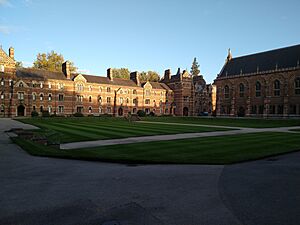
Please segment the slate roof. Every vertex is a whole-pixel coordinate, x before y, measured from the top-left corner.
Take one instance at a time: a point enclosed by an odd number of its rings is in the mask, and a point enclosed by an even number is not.
[[[254,54],[244,56],[235,58],[233,58],[226,63],[223,68],[218,77],[222,77],[221,78],[230,76],[248,74],[253,74],[270,71],[288,69],[292,68],[299,67],[300,55],[300,45],[292,46],[273,50]]]
[[[16,74],[18,78],[20,78],[36,80],[45,80],[49,79],[64,80],[68,80],[62,72],[54,72],[45,70],[29,68],[18,68]],[[108,84],[113,85],[126,86],[137,87],[136,83],[130,79],[114,78],[113,81],[106,77],[91,75],[82,74],[82,75],[89,83]],[[156,89],[165,89],[169,90],[169,86],[156,82],[150,82],[153,88]],[[70,79],[74,79],[78,74],[72,74]]]

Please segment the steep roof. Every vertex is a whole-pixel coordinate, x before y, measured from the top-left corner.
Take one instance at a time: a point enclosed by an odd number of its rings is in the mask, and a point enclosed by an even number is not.
[[[18,68],[16,72],[16,76],[20,78],[24,78],[38,80],[52,79],[63,80],[67,80],[65,76],[62,72],[56,72],[45,70],[29,68]]]
[[[292,46],[273,50],[254,54],[244,56],[235,58],[233,58],[226,63],[223,68],[218,77],[227,77],[237,75],[258,73],[270,71],[287,69],[299,67],[300,53],[300,45]]]

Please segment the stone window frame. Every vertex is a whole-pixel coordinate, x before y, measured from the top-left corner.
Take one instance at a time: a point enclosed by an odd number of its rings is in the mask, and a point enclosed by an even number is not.
[[[300,77],[296,77],[294,83],[295,91],[295,95],[300,95]]]
[[[255,96],[258,97],[262,97],[261,93],[262,87],[261,89],[262,86],[260,81],[256,81],[255,86]]]
[[[112,103],[111,102],[111,97],[107,97],[107,99],[106,99],[108,104]]]
[[[224,88],[224,97],[225,99],[229,99],[230,95],[230,90],[228,85],[225,85]]]
[[[150,105],[150,99],[145,99],[145,105]]]
[[[239,97],[243,98],[245,95],[245,85],[242,83],[240,83],[239,86]]]
[[[48,101],[52,101],[52,94],[50,92],[48,95]]]
[[[32,100],[35,101],[36,101],[37,97],[37,95],[34,91],[32,94]]]
[[[40,101],[43,101],[44,99],[44,94],[42,93],[40,93],[39,98]]]
[[[92,98],[91,94],[88,98],[88,100],[91,104],[92,100]]]
[[[89,106],[88,108],[88,112],[90,115],[93,111],[93,110],[92,106]]]
[[[281,93],[280,92],[281,84],[279,80],[277,78],[273,83],[274,92],[274,96],[280,96]]]
[[[137,90],[135,88],[133,91],[134,96],[135,95],[137,94]]]
[[[64,105],[59,105],[57,109],[59,114],[60,114],[64,113]]]
[[[1,100],[4,100],[5,99],[5,95],[3,91],[1,93]]]
[[[58,101],[60,102],[64,101],[64,94],[58,94]],[[60,97],[61,95],[62,97],[63,98]]]
[[[1,86],[4,86],[5,85],[5,81],[4,78],[2,78],[0,84],[1,82]]]

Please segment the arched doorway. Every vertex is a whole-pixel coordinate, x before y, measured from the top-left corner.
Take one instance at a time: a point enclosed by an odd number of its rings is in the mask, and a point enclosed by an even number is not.
[[[23,105],[19,105],[17,108],[17,116],[24,116],[25,114],[25,107]]]
[[[183,116],[188,116],[188,109],[189,108],[185,107],[183,109]]]
[[[118,110],[118,116],[123,116],[123,110],[124,109],[120,108]]]
[[[239,107],[238,114],[239,117],[244,117],[245,115],[245,111],[244,107]]]

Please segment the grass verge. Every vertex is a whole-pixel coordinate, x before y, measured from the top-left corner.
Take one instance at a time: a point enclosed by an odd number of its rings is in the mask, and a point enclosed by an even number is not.
[[[43,146],[33,142],[19,138],[13,138],[13,141],[19,145],[31,155],[63,158],[111,162],[126,163],[142,163],[151,164],[156,163],[185,164],[228,164],[263,158],[280,154],[296,151],[300,149],[300,134],[272,132],[245,134],[238,135],[187,139],[172,141],[162,141],[147,143],[141,143],[121,145],[113,145],[86,149],[66,150],[61,150]]]

